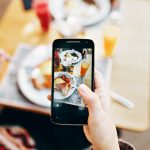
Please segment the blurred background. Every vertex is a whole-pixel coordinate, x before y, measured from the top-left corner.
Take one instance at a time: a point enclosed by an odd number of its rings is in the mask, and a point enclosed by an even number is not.
[[[118,132],[118,136],[134,145],[137,150],[150,150],[149,112],[150,88],[150,21],[150,0],[16,0],[0,0],[0,148],[4,146],[13,148],[24,149],[30,150],[35,149],[45,150],[52,149],[78,150],[88,149],[90,143],[86,140],[81,127],[75,127],[57,126],[51,123],[50,116],[50,103],[47,99],[47,95],[50,93],[51,85],[50,81],[51,79],[51,45],[54,40],[60,38],[88,38],[93,40],[95,44],[95,64],[97,69],[102,72],[103,76],[110,88],[110,95],[112,99],[112,111],[116,124]]]

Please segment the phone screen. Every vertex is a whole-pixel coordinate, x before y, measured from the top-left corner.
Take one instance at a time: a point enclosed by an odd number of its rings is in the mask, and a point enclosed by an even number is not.
[[[87,109],[83,100],[79,94],[78,91],[78,87],[82,84],[86,84],[89,88],[93,89],[93,52],[94,48],[93,43],[91,46],[91,40],[58,40],[57,44],[57,40],[53,46],[53,79],[52,90],[53,88],[52,95],[52,104],[53,110],[52,114],[54,114],[56,120],[56,118],[61,121],[58,122],[62,123],[71,124],[79,124],[79,123],[83,124],[87,118],[88,114]],[[82,119],[84,120],[80,121],[78,121]]]

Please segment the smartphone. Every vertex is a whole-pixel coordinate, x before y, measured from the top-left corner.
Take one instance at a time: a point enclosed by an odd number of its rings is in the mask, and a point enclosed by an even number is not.
[[[88,110],[81,96],[79,95],[78,90],[78,86],[82,84],[86,85],[93,90],[94,86],[93,80],[94,76],[94,43],[92,40],[88,39],[58,39],[53,42],[52,51],[52,81],[51,96],[52,100],[51,107],[51,118],[53,122],[57,124],[72,125],[80,125],[87,124],[88,114]]]

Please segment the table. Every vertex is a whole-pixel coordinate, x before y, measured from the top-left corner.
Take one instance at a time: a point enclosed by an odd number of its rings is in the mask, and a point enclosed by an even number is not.
[[[22,43],[27,43],[26,46],[22,46],[28,48],[23,48],[22,54],[23,52],[25,56],[25,53],[26,49],[32,50],[31,46],[32,47],[42,44],[48,44],[57,38],[61,38],[61,35],[56,31],[55,26],[56,25],[52,25],[50,30],[49,33],[42,33],[40,29],[40,24],[39,26],[38,21],[35,14],[33,10],[26,12],[22,9],[21,4],[19,1],[12,1],[9,6],[8,9],[2,19],[0,26],[0,47],[7,51],[7,53],[14,56],[18,50],[16,50],[24,44],[19,44]],[[14,97],[20,98],[18,101],[18,99],[6,98],[1,97],[0,100],[1,98],[0,104],[3,106],[29,111],[30,111],[42,114],[48,114],[50,113],[49,109],[44,108],[33,104],[28,101],[23,97],[21,97],[18,95]],[[106,64],[103,70],[106,70],[102,72],[104,72],[106,80],[108,80],[111,68],[112,61],[111,60],[107,60],[108,63],[105,63],[105,60],[100,61],[104,64]],[[1,70],[0,77],[1,78],[7,75],[12,65],[9,65],[9,68],[7,63],[5,63]],[[17,90],[16,87],[15,83],[13,83],[13,89],[11,88],[12,89],[7,88],[10,94],[11,93],[18,92],[18,88]],[[96,59],[98,63],[100,56],[99,51],[97,51]],[[88,35],[89,39],[91,35],[91,30],[89,30],[86,34],[86,38]],[[84,34],[80,34],[78,35],[79,39],[80,37],[82,38]],[[14,10],[19,15],[13,15]],[[4,80],[1,80],[1,84],[3,85]],[[30,27],[34,30],[30,30],[29,28]],[[11,79],[9,79],[9,84],[11,81]],[[97,32],[96,30],[92,32]],[[11,36],[6,36],[6,35],[10,35]],[[95,41],[95,37],[93,37],[94,39]],[[100,34],[99,31],[98,34]],[[21,19],[24,18],[23,20]]]
[[[150,76],[149,72],[150,66],[150,43],[149,45],[150,39],[150,27],[149,29],[150,21],[150,1],[144,0],[145,1],[137,0],[126,0],[122,2],[122,36],[121,41],[118,52],[114,59],[112,71],[111,82],[111,88],[121,94],[134,101],[136,107],[132,110],[128,110],[124,108],[121,109],[120,106],[112,105],[115,118],[117,125],[123,128],[125,127],[137,131],[142,131],[148,128],[149,124],[149,104],[150,96],[149,98],[150,86]],[[136,11],[141,9],[144,11]]]
[[[132,99],[135,104],[135,108],[131,110],[123,107],[119,104],[112,100],[112,105],[113,115],[118,128],[128,129],[136,131],[143,131],[147,129],[149,125],[149,65],[150,67],[149,60],[150,53],[149,50],[150,46],[148,43],[150,39],[149,31],[150,31],[149,24],[150,26],[150,2],[146,0],[142,1],[138,0],[123,0],[122,3],[122,21],[121,25],[122,31],[121,42],[116,55],[113,59],[112,73],[111,77],[110,84],[111,89],[116,92],[130,99]],[[30,32],[25,32],[28,26],[30,26],[29,22],[36,21],[35,15],[32,10],[25,13],[22,9],[18,1],[12,1],[4,15],[1,21],[0,28],[0,47],[4,48],[12,56],[18,44],[21,42],[29,43],[35,45],[42,43],[48,43],[52,41],[57,37],[61,37],[54,29],[53,31],[54,25],[50,31],[50,34],[44,34],[39,31],[37,25],[37,29],[34,33]],[[22,105],[21,103],[16,106],[16,102],[11,102],[10,106],[10,99],[4,102],[1,98],[0,104],[7,107],[12,107],[30,111],[38,112],[39,113],[48,114],[48,110],[43,109],[35,105],[31,104]],[[9,64],[4,64],[3,71],[0,75],[0,80],[5,75],[7,66]],[[99,51],[96,51],[96,60],[100,59],[99,58]],[[110,60],[109,66],[111,66],[111,62]],[[94,33],[98,32],[95,29]],[[97,41],[94,42],[98,45]],[[143,10],[141,11],[135,11],[137,10]],[[81,37],[82,35],[77,36]]]

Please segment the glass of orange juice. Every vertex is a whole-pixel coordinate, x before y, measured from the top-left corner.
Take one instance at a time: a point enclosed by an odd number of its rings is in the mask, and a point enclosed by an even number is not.
[[[104,30],[103,41],[104,47],[103,54],[101,54],[105,57],[112,57],[114,54],[115,53],[117,44],[120,38],[120,28],[117,26],[114,25],[111,25],[107,26]]]
[[[86,73],[90,65],[87,61],[83,60],[81,63],[81,67],[80,74],[82,77],[85,76]]]

